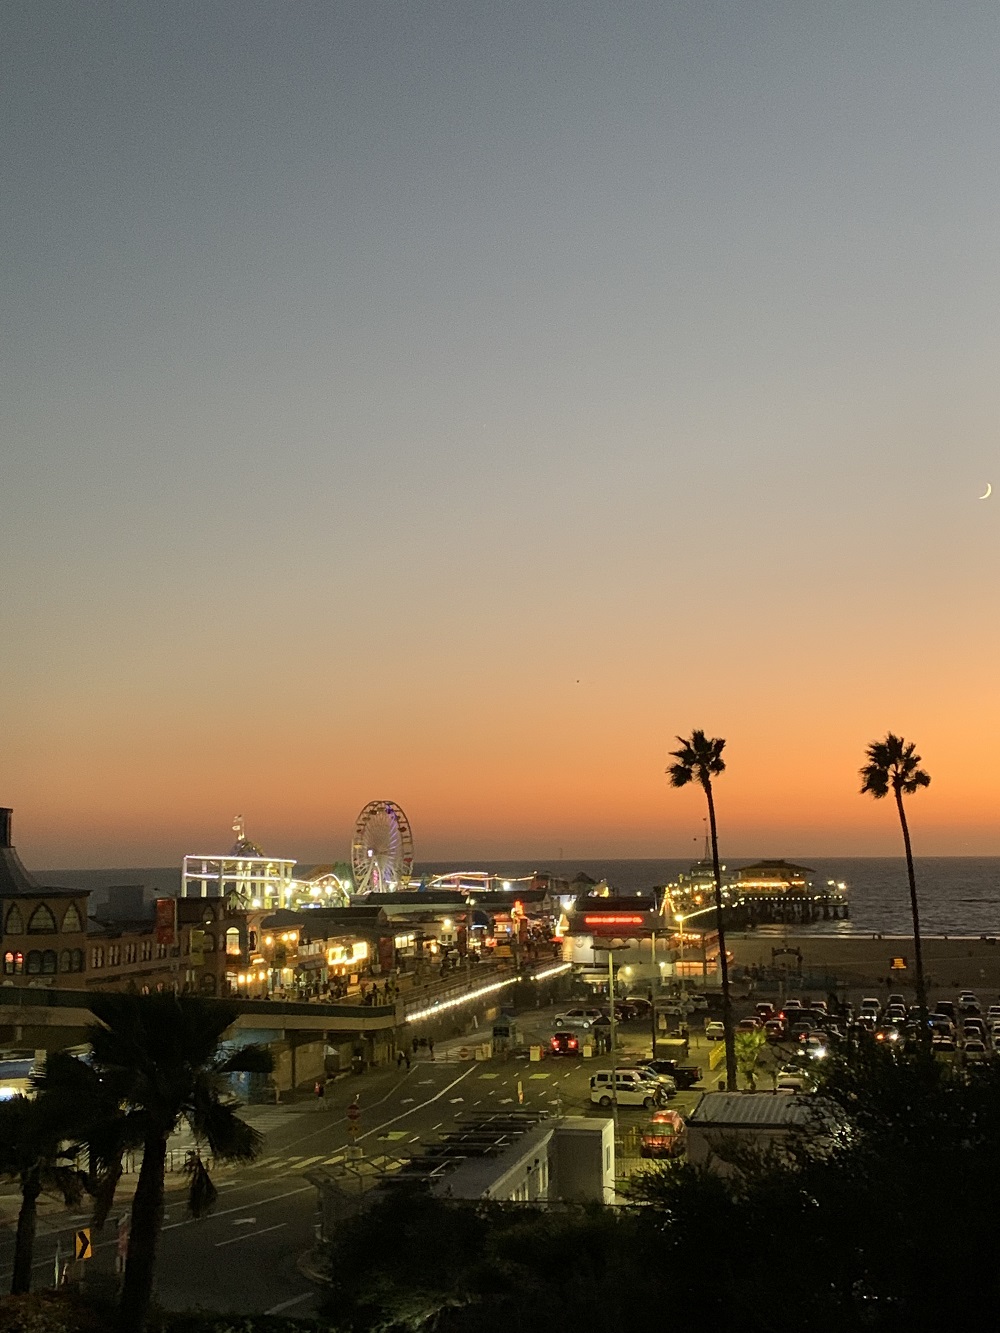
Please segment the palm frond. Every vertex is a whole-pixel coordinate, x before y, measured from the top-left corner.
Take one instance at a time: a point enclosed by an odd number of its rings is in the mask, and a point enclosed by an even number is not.
[[[696,780],[704,787],[711,779],[725,771],[725,761],[721,758],[726,742],[724,738],[709,738],[701,729],[695,729],[689,739],[677,737],[681,748],[669,755],[678,762],[666,769],[672,786],[680,787]]]
[[[266,1047],[255,1044],[248,1044],[229,1051],[220,1051],[221,1059],[217,1066],[217,1072],[222,1075],[236,1072],[271,1073],[274,1067],[274,1056]]]
[[[884,797],[891,791],[899,795],[912,793],[930,784],[930,776],[920,768],[921,759],[913,742],[907,742],[901,737],[889,732],[883,740],[873,742],[867,747],[866,754],[868,762],[859,772],[862,780],[861,793],[871,795],[877,799]]]
[[[207,1096],[201,1099],[201,1104],[189,1114],[189,1122],[197,1139],[207,1142],[213,1156],[221,1160],[241,1162],[251,1162],[259,1156],[263,1145],[263,1137],[257,1130],[238,1116],[239,1103],[220,1101],[217,1096]]]

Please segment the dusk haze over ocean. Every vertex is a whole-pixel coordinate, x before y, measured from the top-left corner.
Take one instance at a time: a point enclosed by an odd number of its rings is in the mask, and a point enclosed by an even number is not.
[[[723,845],[751,856],[900,857],[894,804],[858,795],[866,745],[891,730],[914,741],[933,782],[906,803],[917,857],[1000,856],[998,514],[1000,12],[994,3],[665,3],[661,0],[186,2],[158,5],[7,2],[0,12],[3,69],[0,464],[3,631],[0,641],[0,804],[15,808],[14,842],[28,867],[178,866],[184,853],[227,850],[236,811],[262,848],[309,863],[345,857],[357,813],[372,798],[397,800],[411,820],[417,862],[686,860],[699,851],[705,810],[698,784],[675,792],[664,775],[678,733],[726,737],[727,771],[714,783]]]

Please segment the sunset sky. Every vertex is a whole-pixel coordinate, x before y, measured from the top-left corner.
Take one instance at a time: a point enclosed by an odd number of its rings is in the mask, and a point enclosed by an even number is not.
[[[399,801],[413,824],[417,858],[686,856],[704,815],[698,791],[670,791],[664,773],[676,735],[700,727],[729,741],[717,799],[726,855],[896,855],[900,839],[892,807],[857,795],[865,745],[891,728],[916,742],[934,782],[911,801],[915,846],[923,854],[1000,854],[998,538],[1000,534],[1000,172],[1000,10],[993,0],[846,0],[834,5],[775,0],[172,0],[167,4],[10,0],[0,10],[3,120],[0,411],[0,804],[14,806],[18,850],[36,868],[173,864],[186,852],[226,849],[237,810],[266,849],[308,861],[345,857],[356,813],[375,796]]]

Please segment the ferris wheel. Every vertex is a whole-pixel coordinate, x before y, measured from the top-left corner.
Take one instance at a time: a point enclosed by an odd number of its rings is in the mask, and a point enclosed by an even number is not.
[[[410,825],[401,807],[392,801],[376,800],[368,803],[357,818],[352,845],[352,864],[355,886],[358,892],[389,892],[408,887],[413,865],[413,847]]]

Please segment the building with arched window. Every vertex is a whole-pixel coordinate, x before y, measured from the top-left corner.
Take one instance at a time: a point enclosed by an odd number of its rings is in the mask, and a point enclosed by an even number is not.
[[[7,986],[57,986],[69,988],[81,987],[87,943],[87,891],[43,885],[24,867],[12,843],[12,809],[0,807],[0,984]]]

